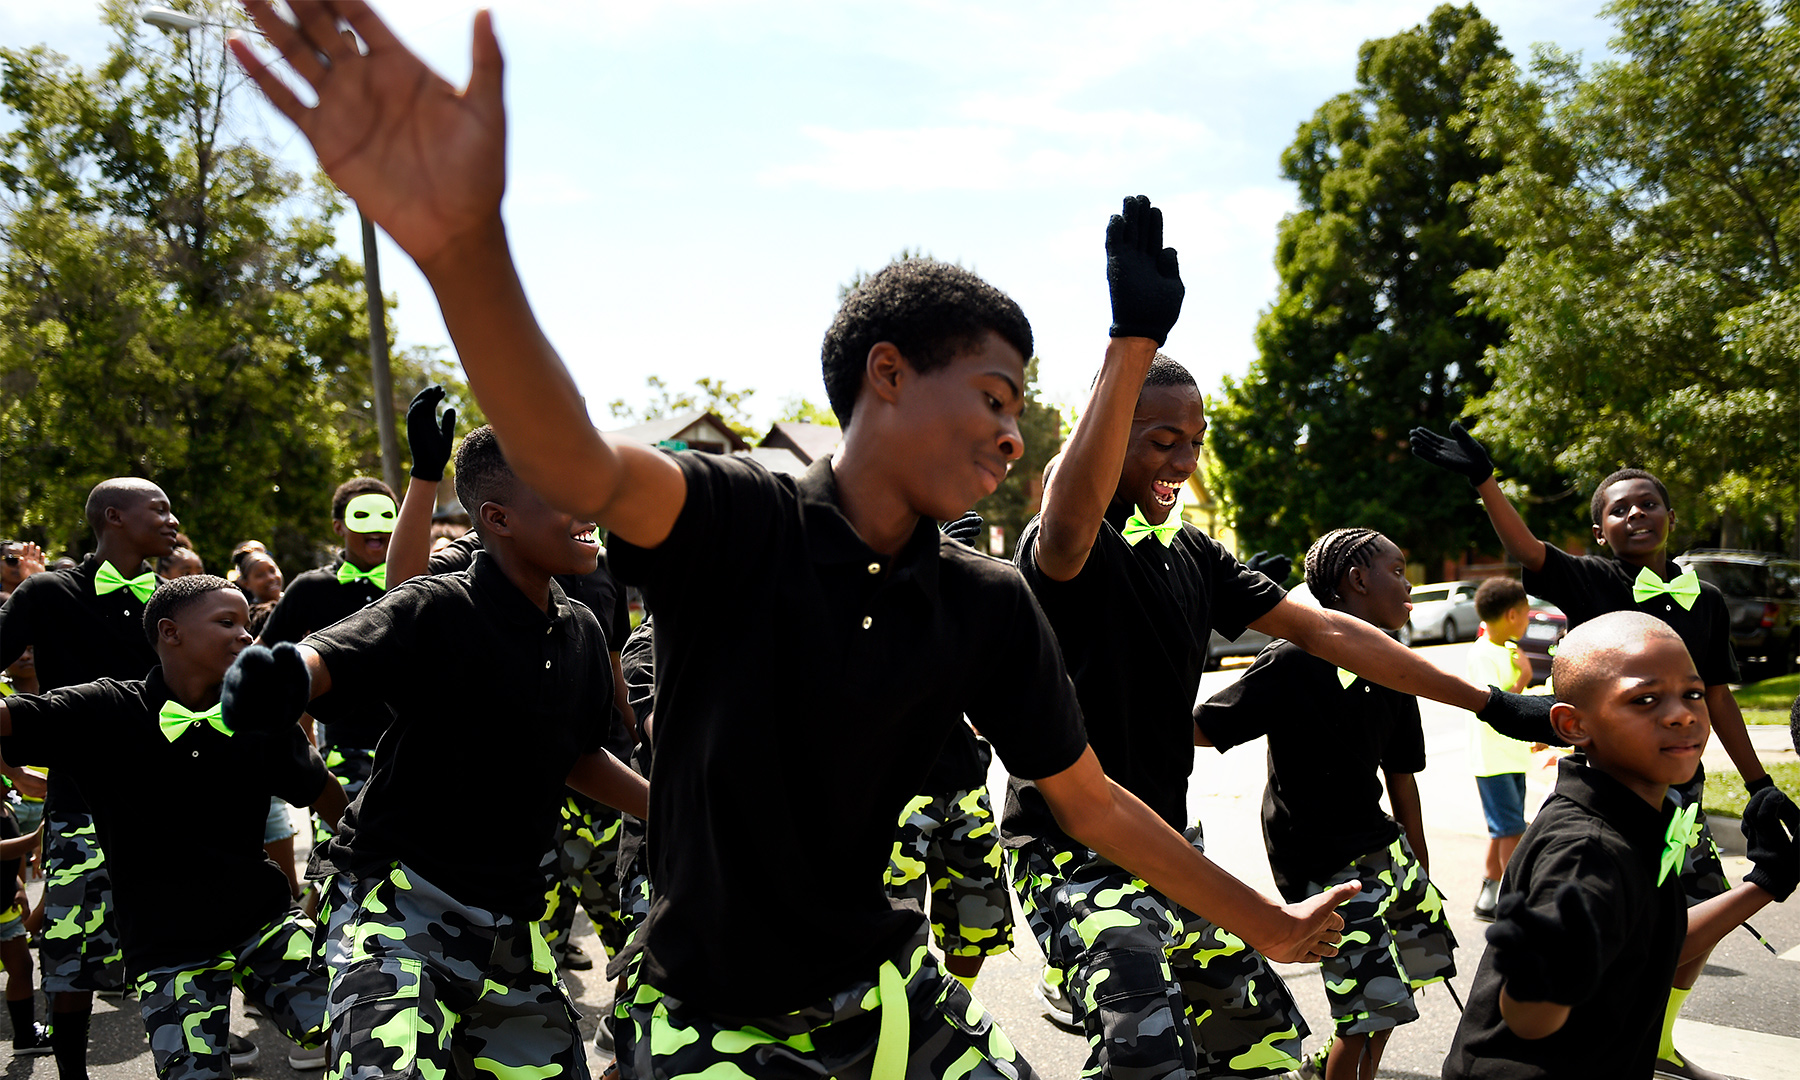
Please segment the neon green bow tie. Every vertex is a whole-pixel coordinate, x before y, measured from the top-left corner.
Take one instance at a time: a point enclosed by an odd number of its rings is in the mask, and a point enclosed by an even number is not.
[[[231,736],[234,731],[222,720],[222,702],[202,712],[191,711],[176,701],[170,700],[165,702],[159,711],[159,728],[166,739],[172,743],[184,733],[205,722],[226,736]]]
[[[1173,510],[1163,523],[1154,525],[1148,522],[1140,509],[1135,509],[1122,528],[1121,535],[1129,545],[1135,546],[1147,537],[1154,536],[1165,547],[1171,546],[1176,535],[1180,531],[1181,519],[1178,510]]]
[[[1650,568],[1642,567],[1634,581],[1632,588],[1634,602],[1642,603],[1659,595],[1671,596],[1684,610],[1691,610],[1700,595],[1700,584],[1696,572],[1689,570],[1665,582]]]
[[[360,570],[346,560],[340,564],[337,573],[338,583],[349,584],[361,580],[369,581],[385,592],[386,586],[387,571],[385,562],[369,570]]]
[[[1662,854],[1657,885],[1662,885],[1671,872],[1679,872],[1685,853],[1688,849],[1698,844],[1701,834],[1697,819],[1699,804],[1695,803],[1676,811],[1668,827],[1665,837],[1665,848]]]
[[[95,577],[95,592],[98,597],[127,588],[142,602],[147,602],[158,587],[158,580],[154,572],[150,571],[133,578],[126,578],[109,562],[102,562]]]
[[[1356,673],[1340,667],[1337,670],[1337,676],[1341,687],[1347,689],[1359,677]]]

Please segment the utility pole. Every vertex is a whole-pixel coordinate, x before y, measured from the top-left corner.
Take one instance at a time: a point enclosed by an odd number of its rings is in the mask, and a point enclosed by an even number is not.
[[[401,466],[402,459],[397,435],[384,301],[381,287],[376,233],[373,222],[359,208],[367,293],[372,392],[380,442],[380,454],[383,479],[395,493],[404,491],[405,479]]]

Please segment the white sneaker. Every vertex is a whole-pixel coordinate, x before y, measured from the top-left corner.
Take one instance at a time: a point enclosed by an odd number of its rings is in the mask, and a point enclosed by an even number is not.
[[[1053,1024],[1071,1032],[1080,1033],[1084,1030],[1080,1022],[1076,1019],[1072,1007],[1061,986],[1050,984],[1047,967],[1035,986],[1035,995],[1043,1007],[1043,1016]]]

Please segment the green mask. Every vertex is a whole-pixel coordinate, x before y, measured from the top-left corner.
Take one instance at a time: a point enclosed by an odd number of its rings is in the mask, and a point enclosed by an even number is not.
[[[389,533],[393,531],[397,516],[397,508],[393,499],[387,495],[376,492],[366,492],[355,497],[346,505],[343,520],[346,529],[357,534]]]

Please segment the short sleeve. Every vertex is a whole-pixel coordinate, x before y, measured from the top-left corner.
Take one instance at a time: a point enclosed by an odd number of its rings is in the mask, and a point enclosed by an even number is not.
[[[259,642],[270,646],[285,642],[297,642],[306,635],[308,628],[302,625],[309,592],[312,587],[312,580],[302,575],[293,582],[281,596],[259,635]]]
[[[332,695],[339,701],[348,698],[387,701],[393,681],[407,678],[416,670],[417,618],[430,599],[435,586],[431,577],[418,577],[401,584],[374,603],[305,638],[303,643],[318,652],[330,675]]]
[[[429,558],[427,572],[433,576],[467,569],[472,565],[475,554],[482,546],[478,534],[472,529],[462,536],[457,538],[440,550],[432,553]]]
[[[990,639],[995,654],[984,658],[965,687],[963,711],[988,740],[1014,778],[1030,781],[1052,776],[1076,764],[1088,744],[1074,685],[1067,674],[1051,627],[1028,587],[1010,567],[994,562],[998,578],[983,600],[1005,613]],[[1008,672],[1008,678],[994,678],[994,672]]]
[[[1286,716],[1305,715],[1317,707],[1307,687],[1309,681],[1297,661],[1301,655],[1292,644],[1280,643],[1264,649],[1240,678],[1198,705],[1194,711],[1194,721],[1211,744],[1221,752],[1268,734],[1273,723]]]
[[[1399,774],[1413,774],[1425,771],[1427,760],[1421,717],[1417,697],[1382,688],[1391,700],[1394,714],[1393,726],[1383,747],[1382,768],[1387,772]]]
[[[1644,948],[1644,942],[1632,940],[1626,928],[1644,926],[1642,915],[1633,909],[1654,897],[1633,898],[1622,884],[1627,871],[1597,838],[1588,835],[1560,838],[1536,853],[1529,880],[1524,887],[1526,905],[1537,913],[1556,917],[1555,894],[1563,883],[1573,882],[1580,890],[1597,933],[1591,948],[1582,955],[1557,954],[1554,964],[1565,969],[1610,968],[1625,948]]]
[[[5,698],[13,733],[0,739],[0,755],[11,765],[38,766],[59,769],[86,760],[96,737],[104,737],[106,719],[118,712],[126,697],[106,681],[56,689],[40,695],[21,695]]]
[[[1252,570],[1240,562],[1215,539],[1195,529],[1200,539],[1213,548],[1212,626],[1225,638],[1235,641],[1253,623],[1273,610],[1286,594],[1281,587],[1261,572]]]
[[[685,477],[686,489],[683,506],[668,536],[654,548],[638,547],[614,535],[608,547],[609,564],[618,581],[667,589],[756,566],[767,546],[779,507],[795,498],[769,470],[732,457],[684,450],[670,455]]]
[[[1466,657],[1465,668],[1468,680],[1478,687],[1495,686],[1503,690],[1511,691],[1518,673],[1511,650],[1483,639],[1470,647]]]
[[[1542,567],[1535,571],[1528,568],[1523,571],[1522,584],[1528,593],[1541,597],[1565,609],[1572,627],[1592,617],[1598,610],[1593,594],[1596,584],[1587,564],[1589,557],[1573,556],[1552,544],[1544,543],[1545,558]]]

